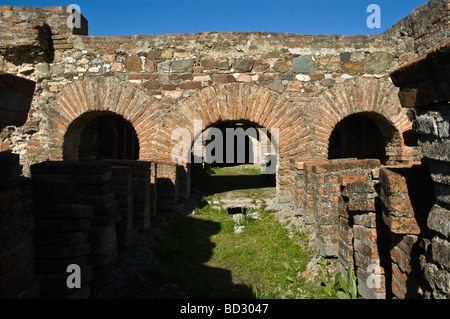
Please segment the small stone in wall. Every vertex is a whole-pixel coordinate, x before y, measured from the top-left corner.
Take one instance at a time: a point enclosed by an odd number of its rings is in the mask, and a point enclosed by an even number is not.
[[[288,72],[290,68],[284,61],[278,61],[274,64],[273,68],[275,72]]]
[[[292,68],[294,73],[314,73],[315,71],[314,63],[313,62],[311,56],[305,55],[301,55],[293,59],[293,63]]]
[[[87,70],[91,73],[97,73],[101,70],[97,67],[92,67]]]
[[[264,59],[269,59],[273,58],[276,59],[281,58],[281,56],[279,52],[275,50],[270,52],[269,52],[262,55],[261,57]]]
[[[232,66],[236,72],[242,73],[246,72],[250,72],[252,69],[255,61],[252,59],[245,58],[241,59],[234,60]]]
[[[236,80],[239,82],[244,82],[248,83],[252,82],[252,79],[251,75],[245,74],[240,74],[237,78]]]
[[[181,59],[179,60],[174,60],[172,63],[171,67],[173,71],[184,71],[194,66],[195,59]]]
[[[212,59],[202,59],[200,62],[200,66],[204,68],[205,69],[209,70],[216,69],[218,65],[218,62]]]
[[[166,59],[171,59],[173,56],[173,52],[168,50],[165,50],[167,51],[162,52],[160,56],[161,58]]]
[[[348,61],[344,63],[342,67],[342,70],[349,72],[355,72],[360,73],[364,72],[364,67],[363,63],[350,61]]]
[[[340,58],[341,62],[346,63],[344,62],[350,61],[351,57],[351,53],[349,52],[343,52],[342,54],[341,52]]]
[[[386,71],[392,68],[394,64],[394,56],[391,54],[387,52],[375,52],[371,53],[367,53],[365,57],[365,71],[369,73],[381,73]]]
[[[229,61],[225,60],[226,61],[220,61],[218,62],[218,66],[219,70],[229,70],[230,68],[230,66]]]
[[[253,67],[253,72],[263,72],[267,70],[270,66],[270,64],[263,60],[256,60]]]
[[[295,78],[300,81],[304,82],[312,80],[311,79],[311,77],[305,74],[297,74]]]
[[[125,69],[129,72],[141,72],[142,70],[142,63],[140,58],[136,56],[132,56],[124,61],[124,63]]]
[[[279,78],[276,78],[269,86],[268,88],[276,92],[281,94],[283,92],[285,88],[282,82]]]
[[[329,88],[333,87],[336,83],[336,81],[334,79],[326,78],[324,79],[320,82],[322,86],[325,86]]]
[[[102,56],[102,60],[105,62],[113,62],[115,59],[115,55],[110,54],[106,54]]]
[[[122,71],[122,64],[120,63],[112,63],[111,66],[111,71],[114,72],[118,72]]]

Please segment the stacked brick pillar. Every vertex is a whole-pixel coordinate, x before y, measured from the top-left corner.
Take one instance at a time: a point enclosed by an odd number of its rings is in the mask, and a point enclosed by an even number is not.
[[[419,165],[412,165],[400,167],[388,167],[380,169],[381,192],[383,219],[390,231],[390,249],[392,280],[392,297],[401,299],[418,298],[421,274],[419,262],[419,255],[422,249],[420,245],[421,238],[430,238],[430,233],[426,225],[428,214],[434,202],[434,198],[432,190],[432,182],[424,167]]]
[[[377,208],[377,193],[375,189],[377,181],[373,176],[369,176],[365,174],[357,175],[345,175],[341,177],[341,183],[343,187],[343,196],[345,204],[341,212],[340,227],[339,268],[342,273],[346,275],[348,267],[351,265],[358,280],[358,291],[364,298],[373,299],[384,299],[386,296],[386,273],[389,273],[389,259],[388,255],[389,243],[388,229],[382,224],[380,211]]]
[[[358,174],[370,176],[379,169],[379,161],[375,160],[357,160],[353,159],[333,160],[313,160],[309,159],[304,161],[300,161],[295,164],[296,170],[295,182],[296,186],[294,203],[303,217],[306,224],[314,226],[316,237],[316,245],[323,256],[338,256],[339,246],[339,226],[340,222],[339,218],[343,203],[340,177],[344,175]]]
[[[34,190],[33,197],[36,209],[36,217],[34,239],[36,250],[35,258],[36,268],[36,278],[41,282],[41,298],[86,298],[90,295],[89,283],[92,277],[92,269],[89,265],[89,256],[91,252],[90,237],[91,224],[93,215],[93,208],[84,204],[77,186],[78,178],[77,171],[82,171],[79,167],[75,169],[70,164],[60,163],[43,163],[32,166],[31,171],[33,175],[32,181]],[[69,265],[77,264],[81,270],[81,289],[74,289],[67,286],[67,279],[70,274],[67,270]],[[87,175],[81,175],[80,179],[86,179]]]
[[[115,223],[120,217],[113,184],[110,164],[97,162],[46,162],[32,166],[31,170],[34,190],[34,201],[36,205],[35,243],[36,247],[36,274],[42,285],[42,296],[53,298],[85,298],[89,296],[89,283],[92,278],[92,267],[105,267],[118,255]],[[81,267],[82,288],[73,290],[67,286],[66,281],[68,276],[67,267],[73,263]]]

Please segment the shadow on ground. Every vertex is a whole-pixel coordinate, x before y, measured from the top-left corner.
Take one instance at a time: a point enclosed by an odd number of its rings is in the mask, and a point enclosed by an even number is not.
[[[153,226],[155,230],[153,248],[160,257],[159,262],[151,266],[141,278],[137,280],[132,290],[126,298],[137,298],[142,299],[146,298],[181,299],[185,298],[194,299],[212,299],[253,298],[252,289],[246,285],[232,283],[232,273],[228,270],[206,266],[205,263],[211,258],[215,244],[211,242],[210,238],[221,230],[221,223],[187,217],[180,215],[168,216],[156,218]]]

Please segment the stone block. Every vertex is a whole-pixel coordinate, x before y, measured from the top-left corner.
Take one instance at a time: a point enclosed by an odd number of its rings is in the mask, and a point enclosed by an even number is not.
[[[188,59],[179,59],[172,61],[171,66],[172,71],[174,72],[178,72],[187,71],[188,69],[193,67],[195,62],[195,59],[191,58],[186,58]]]
[[[316,71],[311,57],[306,55],[301,55],[299,56],[294,58],[292,62],[292,69],[294,73],[313,73]]]
[[[450,238],[450,211],[440,206],[434,205],[429,215],[428,219],[427,224],[430,229],[435,231],[439,233],[446,238]]]
[[[245,58],[241,58],[243,59],[237,59],[233,61],[232,66],[236,73],[237,72],[242,73],[249,72],[251,71],[255,62],[253,59]]]
[[[369,73],[382,73],[387,71],[391,69],[395,64],[394,57],[391,53],[379,51],[375,52],[366,54],[364,66],[365,71]]]

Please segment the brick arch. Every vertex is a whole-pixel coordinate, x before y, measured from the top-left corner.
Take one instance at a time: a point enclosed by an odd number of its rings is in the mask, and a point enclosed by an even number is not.
[[[176,106],[172,107],[162,119],[161,126],[155,134],[154,143],[154,149],[159,153],[154,155],[160,160],[171,160],[171,150],[175,143],[171,136],[173,130],[179,128],[186,128],[191,134],[191,143],[194,139],[194,120],[202,120],[202,131],[216,123],[231,121],[247,121],[266,129],[271,134],[274,128],[279,128],[279,165],[280,179],[285,175],[283,171],[289,169],[290,159],[301,158],[308,155],[314,148],[312,140],[310,127],[303,114],[303,110],[299,109],[283,96],[260,85],[241,83],[232,83],[230,84],[219,84],[202,89],[193,93],[188,97],[180,101]]]
[[[329,138],[336,125],[345,118],[353,114],[361,114],[366,115],[376,123],[380,128],[382,132],[393,129],[394,133],[393,139],[389,142],[391,151],[397,153],[391,157],[391,161],[401,160],[408,156],[413,152],[410,148],[405,146],[403,140],[403,133],[413,128],[412,124],[407,115],[407,111],[402,108],[398,96],[398,90],[388,79],[378,79],[361,77],[345,81],[337,85],[333,88],[325,91],[315,98],[311,103],[309,108],[308,117],[314,127],[314,131],[316,150],[318,156],[326,158],[328,154]]]
[[[149,127],[144,123],[148,114],[153,114],[156,109],[156,99],[148,95],[136,85],[128,82],[124,82],[112,77],[84,77],[64,87],[56,97],[51,100],[47,107],[46,113],[49,114],[48,121],[44,128],[49,150],[49,160],[63,160],[64,139],[71,125],[84,114],[85,119],[95,117],[96,112],[97,114],[107,113],[120,115],[132,125],[136,132],[139,140],[140,154],[141,159],[147,158],[150,153],[151,143],[146,137]]]

